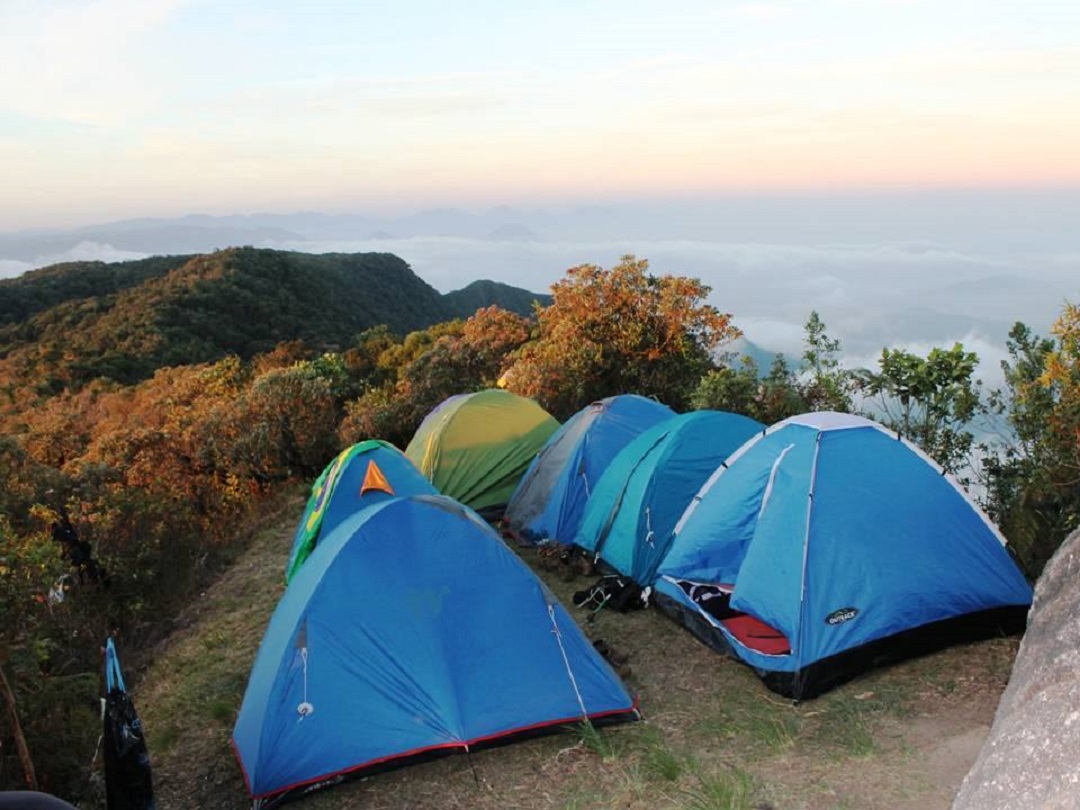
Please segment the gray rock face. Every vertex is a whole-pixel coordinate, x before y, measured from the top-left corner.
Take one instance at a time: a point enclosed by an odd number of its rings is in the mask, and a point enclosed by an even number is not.
[[[1072,534],[1049,562],[1037,584],[1028,627],[988,739],[960,789],[952,810],[1080,810],[1080,529]]]

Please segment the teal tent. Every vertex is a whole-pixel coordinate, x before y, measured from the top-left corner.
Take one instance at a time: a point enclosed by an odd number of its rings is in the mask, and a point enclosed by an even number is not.
[[[649,428],[675,415],[669,407],[649,398],[628,394],[610,397],[594,402],[577,412],[550,438],[529,467],[508,504],[504,519],[512,534],[524,542],[535,542],[550,538],[567,543],[575,536],[587,502],[606,468],[626,444]]]

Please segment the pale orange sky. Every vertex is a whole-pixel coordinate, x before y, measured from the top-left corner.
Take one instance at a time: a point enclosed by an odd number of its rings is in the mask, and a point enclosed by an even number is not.
[[[542,8],[484,0],[464,12],[433,1],[405,0],[390,10],[367,10],[344,0],[298,5],[281,0],[239,0],[210,4],[196,0],[7,0],[0,13],[0,232],[35,226],[63,226],[134,216],[314,209],[389,212],[434,205],[483,205],[531,200],[598,200],[739,191],[1080,186],[1080,6],[1071,3],[944,0],[834,0],[713,3],[551,2]]]

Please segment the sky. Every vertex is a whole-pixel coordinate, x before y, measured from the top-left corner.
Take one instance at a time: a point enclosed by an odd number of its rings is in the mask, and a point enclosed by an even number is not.
[[[700,198],[718,194],[821,194],[950,188],[1002,190],[1080,188],[1080,5],[1072,0],[635,0],[472,0],[468,4],[426,0],[368,3],[334,0],[0,0],[0,233],[30,228],[63,228],[130,217],[310,210],[396,214],[432,207]]]
[[[1008,328],[1018,319],[1045,335],[1064,304],[1080,297],[1080,7],[1076,0],[514,0],[356,2],[333,0],[0,0],[0,279],[66,259],[118,260],[227,246],[217,230],[193,247],[190,225],[279,226],[298,238],[241,234],[242,243],[307,251],[390,251],[443,293],[486,277],[542,291],[578,263],[612,264],[628,252],[651,260],[653,272],[698,276],[713,289],[709,299],[762,347],[798,357],[809,311],[819,311],[853,365],[871,365],[884,345],[922,352],[959,341],[979,352],[986,378],[999,379]],[[309,215],[271,221],[252,214],[363,214],[354,234],[339,238],[303,231]],[[148,216],[181,241],[165,247],[109,223]],[[519,241],[491,235],[505,225],[527,234]]]

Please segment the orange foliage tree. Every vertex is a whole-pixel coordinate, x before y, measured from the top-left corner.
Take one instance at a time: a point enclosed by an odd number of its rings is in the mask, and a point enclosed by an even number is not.
[[[266,498],[295,477],[313,478],[338,451],[336,430],[344,393],[363,385],[342,357],[330,353],[316,356],[297,342],[245,363],[235,356],[207,364],[157,369],[153,377],[128,388],[106,380],[0,413],[0,663],[27,722],[23,731],[37,771],[60,793],[85,778],[81,751],[91,751],[101,722],[91,710],[74,715],[98,689],[99,644],[109,631],[120,627],[131,647],[149,646],[172,626],[167,620],[201,582],[214,573],[266,512]],[[0,783],[12,771],[12,738],[0,721]],[[58,532],[62,515],[72,534]]]
[[[1052,328],[1053,340],[1016,340],[1029,335],[1014,327],[1010,349],[1016,349],[1018,342],[1028,353],[1011,367],[1006,367],[1007,380],[1014,383],[1010,419],[1022,448],[995,471],[1001,479],[1018,483],[1011,499],[1007,499],[1000,519],[1011,544],[1018,549],[1031,574],[1036,575],[1064,539],[1080,525],[1080,306],[1067,302]],[[1027,359],[1041,360],[1041,371],[1036,365],[1034,374],[1024,374]]]
[[[506,386],[515,393],[535,398],[554,416],[563,420],[593,400],[620,393],[636,393],[657,398],[678,409],[685,408],[692,391],[704,373],[712,367],[712,352],[740,336],[730,317],[704,302],[711,289],[696,279],[670,275],[658,276],[648,273],[648,262],[628,255],[609,271],[591,264],[568,269],[566,277],[552,286],[553,303],[538,312],[539,337],[520,348],[506,374]]]
[[[1049,422],[1052,438],[1058,448],[1062,466],[1068,471],[1065,477],[1074,482],[1080,479],[1080,307],[1068,302],[1051,330],[1057,339],[1057,347],[1048,354],[1043,375],[1037,381],[1049,392],[1055,404]]]
[[[259,481],[283,480],[298,475],[314,478],[337,451],[337,408],[330,381],[324,377],[311,364],[302,364],[287,368],[270,370],[256,378],[235,411],[243,431],[238,445],[250,475]]]
[[[451,395],[494,387],[503,373],[509,354],[530,338],[531,326],[527,319],[495,306],[478,311],[466,321],[454,321],[422,331],[410,333],[400,344],[392,344],[383,350],[377,362],[378,367],[393,372],[393,380],[372,389],[346,407],[346,415],[340,429],[341,440],[346,444],[373,437],[382,438],[404,447],[424,416],[440,402]]]

